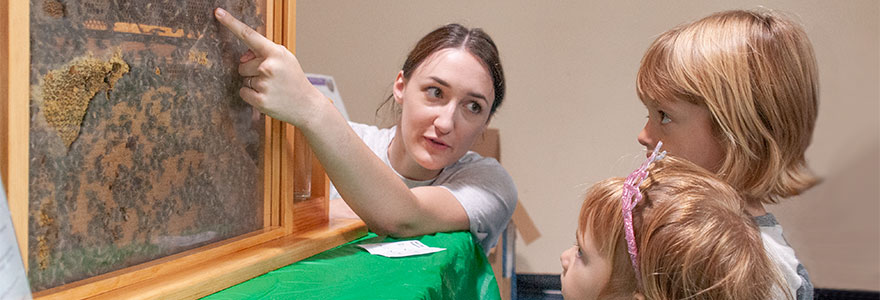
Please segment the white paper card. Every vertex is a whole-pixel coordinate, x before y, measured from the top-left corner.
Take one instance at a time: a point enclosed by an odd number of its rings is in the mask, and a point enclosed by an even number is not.
[[[430,247],[416,240],[411,240],[409,241],[405,241],[386,243],[364,244],[359,244],[358,246],[366,250],[373,255],[378,255],[388,257],[403,257],[419,255],[432,253],[447,250],[444,248]]]
[[[31,293],[15,234],[5,192],[1,183],[0,186],[0,299],[31,299]]]

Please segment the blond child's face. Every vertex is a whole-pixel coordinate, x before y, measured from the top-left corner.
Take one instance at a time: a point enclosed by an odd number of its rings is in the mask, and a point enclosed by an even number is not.
[[[589,229],[586,229],[582,232],[577,232],[577,244],[566,250],[562,254],[560,258],[563,270],[561,276],[562,294],[565,299],[598,299],[599,294],[609,281],[612,270],[612,262],[600,255],[593,242],[593,238]]]
[[[674,100],[661,102],[653,101],[643,101],[649,113],[647,122],[638,136],[638,142],[648,148],[646,155],[650,155],[658,141],[663,141],[663,150],[665,150],[670,154],[684,158],[712,172],[716,172],[724,160],[724,151],[712,127],[713,121],[712,115],[706,107],[685,101]]]

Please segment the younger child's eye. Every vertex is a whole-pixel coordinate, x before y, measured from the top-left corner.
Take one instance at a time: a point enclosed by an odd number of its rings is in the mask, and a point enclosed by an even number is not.
[[[667,114],[663,111],[659,111],[661,118],[660,124],[667,124],[672,121],[671,120]]]
[[[427,93],[429,97],[436,98],[442,98],[442,90],[436,87],[429,87],[426,89],[426,93]]]

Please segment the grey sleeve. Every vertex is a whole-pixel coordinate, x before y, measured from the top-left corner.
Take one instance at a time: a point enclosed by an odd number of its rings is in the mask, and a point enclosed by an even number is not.
[[[814,287],[805,268],[802,264],[798,264],[797,269],[797,274],[801,277],[802,281],[802,285],[798,289],[796,292],[797,294],[796,296],[797,300],[806,300],[814,298]]]
[[[511,218],[516,205],[517,193],[513,180],[498,162],[491,158],[484,158],[469,164],[456,172],[439,185],[449,190],[461,204],[468,215],[470,231],[477,239],[486,254],[496,243],[498,238],[506,227]]]

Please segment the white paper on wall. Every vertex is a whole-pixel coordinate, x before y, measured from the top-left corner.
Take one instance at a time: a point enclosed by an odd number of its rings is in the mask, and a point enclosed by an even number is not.
[[[344,117],[346,120],[350,120],[341,97],[338,86],[332,76],[327,75],[306,73],[308,80],[326,96],[331,99],[336,107]]]
[[[0,185],[0,299],[31,299],[31,293],[23,263],[22,257],[19,250],[8,204],[5,191],[1,183]]]

